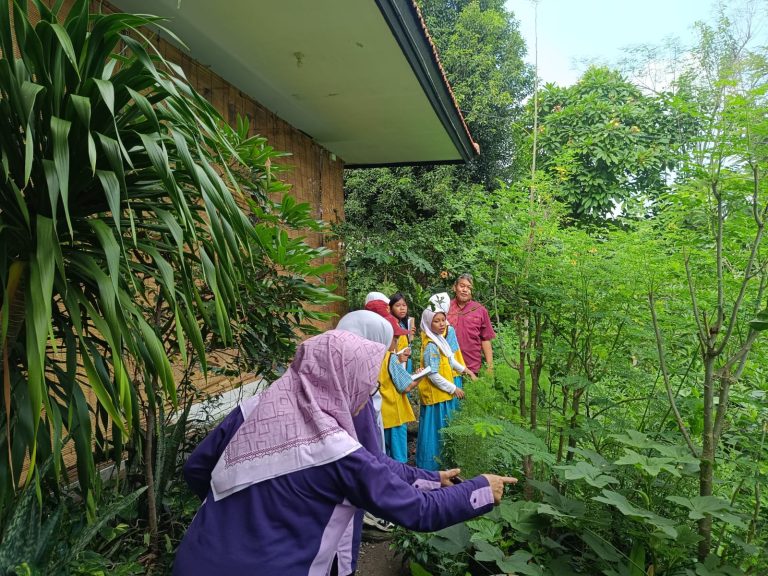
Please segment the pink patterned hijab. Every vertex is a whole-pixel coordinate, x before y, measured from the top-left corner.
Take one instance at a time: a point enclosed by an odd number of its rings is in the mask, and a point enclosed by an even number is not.
[[[284,375],[263,392],[241,404],[244,421],[227,446],[213,471],[211,484],[215,501],[260,482],[299,470],[336,461],[360,448],[352,419],[355,411],[367,402],[376,384],[386,347],[346,331],[332,330],[307,340],[299,346],[295,358]]]

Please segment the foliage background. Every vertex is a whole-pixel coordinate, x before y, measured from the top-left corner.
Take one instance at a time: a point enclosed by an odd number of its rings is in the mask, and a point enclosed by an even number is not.
[[[399,534],[396,547],[412,560],[413,574],[517,573],[522,574],[759,574],[768,570],[765,541],[768,408],[765,374],[766,266],[763,232],[766,205],[766,54],[757,23],[766,13],[762,4],[721,5],[712,23],[699,23],[694,45],[638,48],[627,55],[625,70],[592,66],[573,87],[544,85],[532,96],[534,74],[522,61],[524,51],[513,15],[500,2],[447,2],[432,0],[420,2],[471,130],[489,154],[470,166],[348,172],[346,179],[347,221],[342,229],[352,308],[369,290],[405,291],[416,316],[431,293],[448,288],[460,272],[475,274],[475,297],[489,307],[497,332],[494,373],[468,386],[463,409],[446,431],[445,466],[460,465],[468,475],[492,471],[521,477],[521,486],[494,514],[435,535]],[[649,70],[673,71],[661,84],[635,74]]]

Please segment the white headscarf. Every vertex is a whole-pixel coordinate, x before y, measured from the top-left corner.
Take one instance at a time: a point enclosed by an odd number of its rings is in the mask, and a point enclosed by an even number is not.
[[[341,318],[336,328],[338,330],[343,330],[351,332],[359,336],[384,345],[389,348],[392,342],[393,336],[393,329],[390,323],[381,316],[372,311],[364,310],[359,310],[348,313]]]
[[[347,331],[361,337],[383,345],[389,350],[392,343],[394,331],[392,325],[380,315],[368,310],[360,310],[351,312],[342,317],[337,326],[336,330]],[[380,391],[376,391],[371,398],[375,418],[379,433],[378,437],[379,449],[383,452],[385,448],[385,441],[382,411],[383,400]]]
[[[431,323],[437,313],[445,313],[440,310],[436,312],[429,308],[427,308],[422,312],[420,328],[431,341],[435,343],[442,354],[449,358],[453,357],[453,353],[448,343],[444,337],[433,332],[431,328]]]
[[[375,300],[379,300],[385,302],[389,305],[389,298],[384,294],[380,292],[370,292],[366,297],[365,304]]]
[[[446,291],[442,293],[436,293],[430,297],[429,301],[434,311],[443,311],[446,315],[446,319],[449,311],[450,305],[450,297]]]

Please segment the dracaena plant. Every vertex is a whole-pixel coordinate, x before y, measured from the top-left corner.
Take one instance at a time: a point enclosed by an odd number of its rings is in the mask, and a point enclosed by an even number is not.
[[[160,56],[145,36],[145,25],[162,26],[156,17],[121,13],[91,14],[86,0],[77,0],[64,18],[40,0],[31,0],[41,16],[33,25],[26,0],[0,0],[0,245],[2,405],[0,412],[0,500],[7,499],[22,482],[35,478],[35,464],[53,453],[56,473],[61,474],[63,443],[72,442],[76,448],[78,480],[86,496],[95,476],[92,442],[92,412],[106,417],[119,453],[125,439],[137,439],[142,407],[176,399],[174,363],[197,364],[205,371],[207,350],[246,339],[257,357],[272,340],[290,341],[289,327],[316,318],[319,313],[305,312],[292,300],[303,298],[320,304],[333,298],[324,287],[313,288],[306,278],[327,271],[311,265],[312,258],[326,254],[299,241],[289,241],[285,235],[267,232],[295,216],[296,205],[270,203],[268,196],[285,188],[269,171],[274,152],[264,140],[224,125],[220,114],[189,86],[180,69]],[[292,282],[293,294],[283,310],[274,311],[256,340],[240,333],[255,316],[244,283],[257,279],[272,287],[271,277]]]

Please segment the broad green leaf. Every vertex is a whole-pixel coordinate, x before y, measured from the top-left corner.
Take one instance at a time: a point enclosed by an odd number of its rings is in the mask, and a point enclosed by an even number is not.
[[[666,497],[667,500],[678,504],[688,509],[689,511],[688,517],[693,520],[698,520],[710,515],[743,530],[746,525],[741,517],[736,514],[736,512],[729,502],[715,496],[698,496],[690,498],[682,496],[671,495]]]
[[[522,500],[511,501],[504,499],[497,509],[501,517],[508,526],[514,530],[526,534],[532,532],[535,528],[535,517],[539,503]]]
[[[519,574],[535,576],[540,576],[544,574],[539,565],[531,561],[533,557],[529,552],[522,550],[517,550],[512,555],[496,561],[496,565],[503,571],[508,574]]]
[[[430,545],[442,552],[450,554],[457,554],[466,550],[470,545],[470,533],[465,524],[461,523],[441,530],[434,533],[429,540]]]
[[[148,323],[141,318],[137,318],[142,338],[150,356],[151,363],[147,367],[153,369],[157,374],[165,391],[175,407],[177,400],[177,392],[172,369],[169,361],[161,342]]]
[[[58,23],[51,23],[50,26],[56,35],[63,51],[70,63],[75,74],[79,77],[79,68],[76,55],[75,55],[71,40],[66,30]]]
[[[504,553],[499,547],[488,542],[480,540],[474,543],[476,550],[474,557],[477,560],[483,562],[499,562],[504,560]]]
[[[110,277],[112,283],[116,295],[120,287],[118,287],[120,271],[120,247],[112,231],[102,220],[97,219],[93,219],[88,222],[94,231],[103,250],[106,259]]]
[[[119,232],[121,228],[120,224],[121,212],[121,206],[120,202],[121,196],[119,180],[113,171],[96,170],[96,174],[99,180],[106,197],[115,225],[115,229]]]
[[[111,168],[113,173],[117,176],[120,188],[122,194],[126,194],[125,172],[122,155],[119,143],[115,140],[102,134],[97,132],[96,135],[99,142]],[[102,185],[104,183],[102,178]]]
[[[629,449],[625,449],[625,455],[613,463],[618,466],[625,465],[635,466],[649,476],[654,477],[658,476],[662,470],[666,471],[677,477],[681,476],[674,459],[669,457],[648,457],[637,453]]]
[[[114,86],[111,81],[102,79],[94,78],[93,81],[97,87],[103,101],[112,116],[114,116],[115,110],[115,95]]]
[[[25,80],[22,84],[21,89],[21,93],[25,110],[25,119],[26,123],[25,134],[25,156],[23,186],[28,184],[31,173],[34,160],[34,153],[35,135],[33,129],[33,117],[37,96],[45,87]]]
[[[45,372],[45,354],[48,336],[48,327],[51,315],[53,283],[55,264],[53,245],[55,238],[52,219],[37,215],[36,223],[36,241],[35,252],[29,264],[29,281],[25,295],[26,315],[28,377],[27,381],[31,411],[33,419],[33,443],[28,478],[33,476],[36,460],[36,442],[40,416],[43,403],[42,397],[46,393]]]
[[[93,363],[91,355],[96,352],[89,348],[81,339],[80,351],[82,360],[90,386],[100,403],[108,413],[114,424],[118,426],[124,433],[128,433],[125,425],[123,416],[117,410],[105,383],[96,369]]]
[[[634,448],[643,450],[657,448],[658,443],[648,438],[646,434],[635,430],[630,429],[623,434],[614,434],[611,436],[623,444]]]
[[[589,529],[587,529],[580,534],[581,539],[596,553],[598,557],[606,560],[610,562],[617,562],[622,558],[615,546],[597,533]]]
[[[84,127],[87,135],[88,153],[91,169],[91,173],[95,175],[96,169],[97,155],[95,142],[90,131],[91,109],[91,103],[88,98],[75,94],[70,96],[72,104],[75,109],[80,121]]]
[[[641,541],[636,541],[633,545],[629,558],[629,576],[647,576],[645,566],[646,563],[645,558],[645,544]]]
[[[624,515],[659,529],[665,534],[671,538],[677,537],[677,532],[672,521],[662,517],[646,509],[636,506],[628,501],[622,494],[612,491],[603,489],[602,496],[593,497],[592,500],[602,502],[618,509]]]
[[[619,484],[618,480],[610,475],[602,474],[600,469],[584,461],[578,461],[575,465],[569,466],[558,466],[554,468],[564,471],[565,478],[568,480],[578,480],[583,479],[590,485],[598,488],[602,488],[609,484]]]

